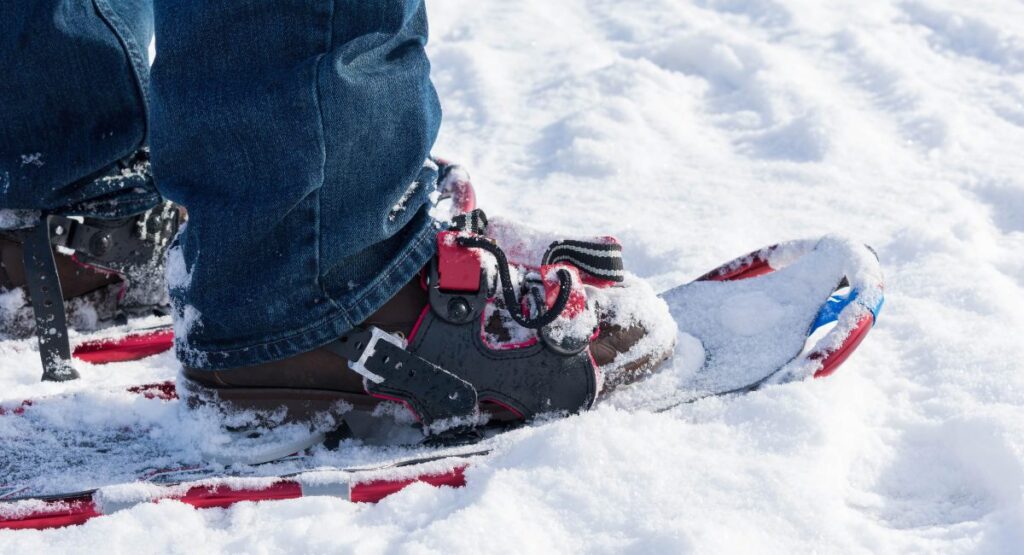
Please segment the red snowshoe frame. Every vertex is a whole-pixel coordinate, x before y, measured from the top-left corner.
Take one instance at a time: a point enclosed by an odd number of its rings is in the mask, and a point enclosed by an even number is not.
[[[82,524],[94,518],[110,514],[141,503],[174,500],[199,509],[210,508],[225,508],[241,502],[284,500],[312,496],[330,496],[356,503],[376,503],[414,483],[424,483],[433,486],[461,487],[465,485],[466,458],[489,454],[489,450],[452,455],[448,470],[436,469],[438,457],[403,461],[386,467],[365,469],[347,469],[319,472],[315,471],[252,481],[260,483],[250,486],[224,483],[210,484],[201,480],[160,486],[156,492],[147,492],[147,496],[130,502],[104,502],[103,488],[68,494],[22,500],[0,501],[0,529],[49,529]],[[432,468],[421,473],[397,470],[402,467],[424,465]]]
[[[173,346],[173,329],[169,326],[137,331],[121,337],[111,337],[89,340],[75,346],[73,350],[73,357],[80,360],[94,364],[104,364],[138,360],[170,350]]]

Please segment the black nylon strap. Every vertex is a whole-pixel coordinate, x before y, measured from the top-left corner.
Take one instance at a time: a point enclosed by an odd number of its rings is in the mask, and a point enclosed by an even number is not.
[[[49,218],[44,217],[42,222],[23,233],[23,245],[25,277],[34,314],[40,355],[44,369],[42,379],[46,381],[64,381],[79,378],[78,373],[70,366],[71,355],[63,296],[50,240]]]
[[[466,419],[465,425],[473,425],[477,412],[477,392],[470,383],[399,346],[378,338],[370,329],[356,328],[325,347],[332,352],[352,362],[363,360],[362,365],[372,376],[353,368],[364,376],[368,393],[405,402],[416,412],[428,434],[434,431],[430,428],[439,421],[449,419]],[[367,357],[368,349],[373,349]]]

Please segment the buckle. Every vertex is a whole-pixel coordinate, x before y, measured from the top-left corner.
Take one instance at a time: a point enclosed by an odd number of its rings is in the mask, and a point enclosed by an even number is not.
[[[45,219],[49,229],[50,237],[50,242],[58,252],[70,256],[76,254],[76,250],[71,244],[71,237],[75,235],[76,228],[84,224],[84,218],[80,217],[70,217],[51,215]]]
[[[428,299],[433,312],[444,321],[459,325],[471,322],[478,318],[486,304],[490,293],[487,283],[486,272],[482,268],[478,270],[477,279],[477,287],[474,291],[460,292],[451,292],[441,289],[437,256],[436,256],[431,262],[427,279]]]
[[[349,360],[349,368],[375,384],[379,384],[385,381],[385,378],[369,370],[365,365],[370,358],[374,355],[376,346],[379,341],[383,341],[402,349],[406,349],[407,343],[404,339],[384,331],[374,326],[371,326],[366,330],[370,332],[370,336],[357,361]]]

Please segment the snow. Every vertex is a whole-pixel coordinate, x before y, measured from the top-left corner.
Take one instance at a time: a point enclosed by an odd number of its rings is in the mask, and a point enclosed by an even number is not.
[[[755,336],[779,325],[785,314],[785,309],[783,305],[760,291],[750,291],[752,292],[729,296],[721,306],[719,317],[721,327],[741,336]]]
[[[19,229],[33,225],[38,221],[40,215],[37,211],[14,209],[0,209],[0,230],[6,230]],[[0,184],[5,191],[9,183],[9,174],[5,171],[0,177]]]
[[[172,304],[177,316],[173,321],[175,350],[183,357],[187,357],[194,366],[200,366],[206,361],[207,353],[192,348],[188,343],[189,334],[204,325],[200,311],[193,306],[188,304],[182,305]],[[165,271],[168,287],[172,290],[178,289],[187,290],[192,285],[192,277],[184,258],[183,250],[180,244],[175,243],[167,250],[167,261]]]
[[[71,529],[0,533],[0,552],[64,551],[355,552],[873,552],[1012,553],[1024,542],[1024,214],[1024,5],[1008,1],[615,0],[497,1],[433,0],[431,58],[446,117],[436,152],[469,168],[482,206],[492,213],[575,236],[613,234],[624,243],[626,266],[662,291],[734,257],[782,240],[839,233],[875,246],[886,271],[887,303],[878,326],[848,363],[829,379],[774,386],[740,398],[710,398],[665,413],[629,412],[606,404],[594,412],[507,436],[496,454],[471,466],[462,490],[413,486],[373,506],[316,498],[198,511],[173,501],[142,505]],[[163,379],[177,371],[169,356],[107,368],[78,365],[83,381],[40,385],[38,364],[27,340],[0,342],[0,398],[5,407],[30,396]],[[110,394],[90,394],[63,415],[95,422],[139,421],[159,428],[166,412],[157,405]]]

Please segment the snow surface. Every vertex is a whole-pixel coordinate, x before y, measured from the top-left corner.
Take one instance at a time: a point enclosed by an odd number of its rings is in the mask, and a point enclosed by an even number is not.
[[[470,468],[464,490],[413,486],[377,505],[357,505],[323,497],[199,512],[174,501],[140,506],[72,529],[0,533],[0,552],[637,552],[872,552],[1013,553],[1024,543],[1024,219],[1024,4],[1008,1],[617,0],[503,1],[433,0],[430,53],[446,116],[437,152],[468,167],[487,211],[576,235],[614,234],[624,243],[627,266],[663,291],[742,253],[782,240],[835,233],[855,236],[876,247],[887,274],[887,303],[879,325],[852,359],[832,378],[772,387],[741,398],[709,399],[663,414],[629,413],[611,407],[513,435],[498,454]],[[37,359],[25,341],[0,343],[0,397],[4,404],[39,395],[168,377],[175,371],[169,357],[105,368],[81,366],[82,382],[39,385]],[[98,421],[159,423],[160,410],[136,401],[91,395],[79,411]]]

